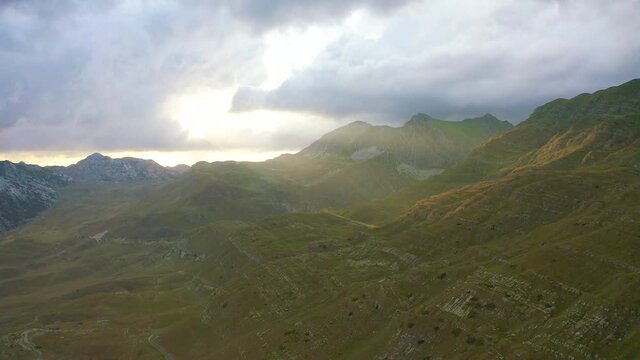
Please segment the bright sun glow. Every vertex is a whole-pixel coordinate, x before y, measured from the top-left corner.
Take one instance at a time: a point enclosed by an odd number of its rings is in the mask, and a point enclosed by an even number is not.
[[[265,81],[259,86],[264,90],[271,90],[276,88],[293,75],[294,72],[309,66],[320,52],[331,42],[335,40],[340,34],[338,27],[330,28],[311,27],[302,32],[291,29],[285,31],[279,30],[275,30],[268,33],[265,37],[266,50],[263,56],[263,62],[267,75]]]
[[[230,112],[231,105],[235,89],[225,90],[226,91],[212,90],[204,90],[179,96],[170,103],[169,112],[182,126],[188,132],[191,139],[216,139],[222,135],[227,136],[232,134],[250,131],[252,133],[267,133],[284,125],[286,115],[279,112],[261,110],[257,111],[236,113]]]
[[[163,165],[192,164],[199,160],[211,161],[230,160],[259,161],[274,157],[284,152],[294,152],[300,149],[288,149],[278,143],[291,143],[291,137],[299,137],[301,133],[319,135],[337,126],[336,122],[322,117],[308,114],[268,110],[259,110],[243,112],[231,112],[233,96],[239,87],[246,85],[238,83],[226,88],[214,88],[205,86],[187,89],[170,97],[164,105],[164,113],[177,122],[195,144],[202,144],[201,150],[157,151],[131,150],[117,152],[95,149],[113,157],[131,156],[154,159]],[[253,86],[262,91],[274,90],[299,71],[311,66],[319,54],[330,44],[343,36],[358,36],[376,41],[384,31],[386,23],[365,10],[356,10],[341,24],[308,27],[304,30],[279,28],[268,32],[263,37],[264,50],[261,60],[264,71],[264,78]],[[68,165],[86,157],[85,153],[73,151],[59,152],[54,156],[46,152],[14,152],[2,155],[7,159],[20,160],[48,165]]]
[[[384,31],[388,25],[389,20],[375,16],[365,9],[359,9],[352,12],[346,20],[344,24],[344,31],[360,36],[365,39],[370,40],[379,40],[384,32]]]
[[[166,105],[166,113],[178,122],[192,140],[207,142],[213,148],[226,148],[225,153],[222,157],[249,159],[251,155],[234,152],[233,148],[255,148],[256,153],[253,159],[273,155],[260,152],[261,147],[267,148],[274,144],[246,143],[258,139],[269,139],[279,132],[297,127],[306,131],[316,129],[319,133],[327,130],[334,124],[308,114],[292,113],[278,111],[262,110],[235,113],[230,111],[234,94],[241,83],[236,86],[224,89],[203,88],[190,90],[174,96]],[[347,32],[370,39],[377,39],[385,26],[368,12],[357,10],[347,19],[344,27],[334,26],[316,27],[312,26],[303,31],[292,29],[282,29],[272,30],[264,36],[265,51],[262,58],[265,74],[264,80],[256,87],[266,92],[275,89],[297,72],[310,66],[321,51]],[[167,154],[167,163],[175,163],[178,159],[169,159]],[[182,154],[176,157],[183,158]]]
[[[266,110],[235,113],[230,111],[234,95],[240,83],[234,87],[223,89],[201,88],[176,95],[167,102],[165,110],[167,114],[178,122],[184,130],[188,132],[190,139],[206,141],[215,146],[237,146],[247,139],[247,135],[266,137],[296,122],[309,121],[312,117],[308,115]],[[311,65],[316,56],[332,41],[340,35],[337,27],[325,28],[312,27],[302,32],[291,30],[274,30],[264,36],[265,50],[262,60],[265,72],[265,78],[258,88],[266,91],[275,89],[292,76],[295,72]]]
[[[231,104],[231,99],[228,93],[223,91],[209,90],[203,90],[178,96],[171,103],[169,112],[174,118],[178,120],[184,130],[189,131],[189,136],[194,138],[199,137],[225,124]]]

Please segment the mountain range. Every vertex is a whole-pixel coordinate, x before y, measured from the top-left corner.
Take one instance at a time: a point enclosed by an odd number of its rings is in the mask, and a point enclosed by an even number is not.
[[[99,153],[95,153],[75,164],[65,167],[56,166],[50,167],[53,171],[69,177],[76,182],[100,181],[113,182],[146,181],[165,181],[175,178],[180,171],[164,167],[151,160],[144,160],[130,157],[118,159],[113,159]]]
[[[53,206],[57,200],[59,189],[72,183],[95,182],[164,182],[174,178],[180,173],[185,171],[181,168],[175,169],[162,167],[154,161],[131,158],[115,159],[95,153],[75,164],[66,167],[60,166],[43,167],[21,163],[15,164],[8,161],[0,161],[0,233],[13,228],[26,222]]]
[[[102,176],[70,181],[72,174],[49,168],[58,201],[50,209],[0,237],[0,299],[0,357],[49,358],[396,359],[636,359],[640,353],[640,125],[640,79],[619,86],[539,106],[528,119],[513,127],[488,115],[455,123],[418,115],[398,129],[355,122],[326,135],[299,153],[260,163],[198,163],[185,173],[157,176],[165,170],[133,172],[154,181],[112,181]],[[97,172],[102,165],[75,167]],[[129,180],[141,177],[118,169]],[[88,162],[102,164],[98,155]]]
[[[181,193],[184,202],[194,201],[202,204],[207,197],[212,197],[207,205],[222,216],[234,219],[259,218],[296,210],[316,210],[328,206],[342,206],[355,202],[383,196],[460,161],[472,147],[494,134],[512,126],[489,115],[475,119],[468,119],[458,123],[436,120],[425,115],[417,115],[401,128],[374,126],[361,122],[349,124],[328,134],[298,154],[285,156],[265,163],[197,163],[193,172],[169,187]],[[58,188],[69,183],[166,183],[191,169],[185,165],[172,168],[164,167],[151,160],[131,158],[113,159],[97,152],[73,165],[42,167],[29,164],[28,169],[37,169],[38,175],[31,171],[31,177],[11,178],[12,184],[30,189],[46,182],[46,192],[33,192],[35,197],[15,196],[16,190],[8,185],[0,190],[0,194],[12,200],[0,212],[0,217],[9,218],[0,229],[10,229],[29,220],[55,203]],[[373,155],[355,159],[313,155],[321,147],[332,154],[344,153],[347,147],[360,154],[375,148]],[[50,184],[51,178],[67,179]],[[153,206],[157,208],[162,199],[155,199]],[[420,151],[415,150],[418,143],[424,143]],[[241,176],[246,184],[235,183]],[[13,211],[19,208],[29,208],[29,211]],[[412,141],[403,141],[407,137],[411,137]],[[367,128],[363,133],[358,128]]]

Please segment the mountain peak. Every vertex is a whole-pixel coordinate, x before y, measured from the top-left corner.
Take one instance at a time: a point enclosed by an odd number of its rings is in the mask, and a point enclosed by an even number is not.
[[[501,120],[492,114],[490,113],[485,113],[487,114],[477,117],[464,119],[462,122],[465,123],[474,123],[477,125],[481,125],[485,126],[496,127],[496,130],[504,130],[513,126],[512,124],[505,120]]]
[[[408,127],[423,126],[427,124],[431,123],[435,121],[442,121],[424,113],[417,113],[417,114],[411,117],[411,119],[404,124],[403,127]]]
[[[635,79],[620,85],[611,87],[591,93],[584,93],[569,99],[560,98],[538,107],[524,123],[530,124],[534,123],[557,124],[572,124],[577,120],[579,124],[583,124],[588,120],[592,120],[611,115],[622,115],[635,113],[640,111],[640,79]]]
[[[418,113],[414,115],[413,115],[409,121],[407,122],[420,121],[425,121],[434,120],[438,120],[430,115],[423,113]]]
[[[437,120],[437,119],[428,114],[420,112],[413,116],[411,120],[415,119],[432,120]]]
[[[329,148],[330,149],[339,148],[353,141],[361,136],[370,129],[376,128],[372,125],[362,121],[355,121],[336,129],[326,134],[306,148],[299,152],[300,155],[310,158],[326,155]]]
[[[319,157],[360,162],[369,160],[386,153],[386,158],[391,159],[399,165],[403,164],[418,169],[442,169],[450,166],[463,159],[473,146],[485,141],[493,134],[511,127],[508,123],[500,121],[489,114],[472,121],[450,121],[440,120],[423,113],[419,113],[413,116],[401,127],[396,127],[373,125],[360,121],[354,122],[328,133],[297,154],[307,158],[315,158]]]
[[[177,172],[171,169],[166,168],[158,164],[152,160],[145,160],[131,157],[114,159],[96,152],[75,164],[58,170],[59,172],[70,177],[74,180],[79,182],[94,181],[124,182],[135,181],[162,181],[173,178]]]
[[[344,126],[345,128],[348,127],[371,127],[372,125],[366,122],[358,120],[359,121],[354,121]]]
[[[85,160],[103,160],[110,159],[109,157],[102,154],[98,152],[95,152],[85,158]]]
[[[496,120],[500,121],[499,119],[492,114],[491,113],[487,113],[479,118],[483,119],[492,120]]]

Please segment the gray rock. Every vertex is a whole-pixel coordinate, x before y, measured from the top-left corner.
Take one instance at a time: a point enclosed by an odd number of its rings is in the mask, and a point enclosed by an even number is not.
[[[73,165],[66,167],[51,167],[56,173],[68,176],[75,182],[90,182],[94,181],[115,182],[137,182],[141,181],[158,182],[168,180],[177,176],[178,172],[169,168],[164,167],[151,160],[146,160],[129,157],[117,159],[113,159],[98,153],[95,153]]]
[[[13,228],[26,222],[53,205],[57,199],[57,193],[56,188],[67,184],[71,180],[66,176],[55,172],[49,169],[34,165],[29,165],[21,162],[17,164],[7,161],[0,161],[0,233]]]

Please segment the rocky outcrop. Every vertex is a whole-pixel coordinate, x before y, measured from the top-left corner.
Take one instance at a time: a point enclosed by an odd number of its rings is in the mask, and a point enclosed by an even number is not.
[[[50,207],[56,202],[57,194],[56,188],[66,184],[71,180],[66,176],[57,174],[52,170],[38,166],[21,163],[16,164],[8,161],[0,161],[0,233],[13,228],[29,220]]]
[[[7,161],[0,161],[0,233],[14,228],[30,220],[43,211],[54,205],[58,197],[57,188],[72,182],[161,182],[175,178],[181,172],[176,169],[166,168],[151,160],[145,160],[134,158],[113,159],[103,155],[96,153],[68,167],[57,166],[43,167],[21,163],[14,163]]]
[[[51,167],[55,172],[70,177],[73,181],[78,182],[104,181],[107,182],[126,182],[139,181],[158,182],[168,180],[174,178],[179,172],[162,166],[151,160],[146,160],[129,157],[117,159],[113,159],[99,153],[95,153],[73,165],[66,167]]]

